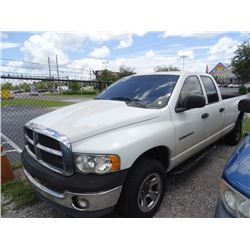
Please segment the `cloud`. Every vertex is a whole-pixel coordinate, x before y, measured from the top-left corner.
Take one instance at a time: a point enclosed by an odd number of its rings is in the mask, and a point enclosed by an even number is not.
[[[129,35],[124,36],[124,38],[122,39],[117,47],[118,48],[127,48],[133,45],[133,39],[131,34],[127,34]]]
[[[202,38],[211,38],[215,37],[220,33],[218,32],[178,32],[170,31],[166,31],[161,35],[163,38],[174,37],[185,37]]]
[[[60,64],[65,64],[69,61],[67,57],[62,48],[65,45],[59,44],[58,45],[57,37],[51,37],[50,34],[44,33],[41,35],[32,35],[29,39],[24,42],[24,46],[21,49],[25,56],[25,59],[34,62],[38,62],[47,63],[48,57],[50,57],[53,62],[56,54],[58,57]]]
[[[17,43],[7,42],[2,42],[1,45],[1,49],[8,49],[18,47],[22,44]]]
[[[95,48],[89,55],[92,57],[98,58],[102,58],[106,57],[110,55],[110,51],[108,47],[104,46],[103,46],[99,48]]]
[[[235,51],[239,42],[238,41],[228,37],[223,37],[219,39],[217,43],[210,48],[208,52],[209,58],[209,60],[217,60],[226,62],[231,60],[230,59],[232,58]]]
[[[134,32],[130,33],[120,32],[92,32],[88,33],[70,32],[65,33],[61,32],[43,32],[43,33],[31,35],[24,43],[24,45],[21,49],[24,55],[27,60],[42,62],[44,63],[47,62],[47,57],[52,57],[54,58],[57,54],[61,64],[67,63],[69,59],[68,58],[67,53],[74,51],[81,50],[86,42],[89,41],[96,43],[101,44],[105,42],[113,40],[118,42],[117,48],[125,48],[129,47],[133,45],[133,36],[143,36],[146,32]]]
[[[156,54],[153,50],[150,50],[146,53],[146,57],[155,57],[156,55]]]
[[[241,32],[240,33],[240,37],[243,39],[249,39],[250,37],[250,31],[243,31]]]

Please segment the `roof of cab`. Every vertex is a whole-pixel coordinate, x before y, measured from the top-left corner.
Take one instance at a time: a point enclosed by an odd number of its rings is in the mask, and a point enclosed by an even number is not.
[[[166,72],[155,72],[149,73],[135,74],[134,76],[150,75],[176,75],[180,76],[183,75],[181,76],[196,75],[204,75],[211,76],[210,74],[201,72],[197,72],[181,71],[168,71]]]

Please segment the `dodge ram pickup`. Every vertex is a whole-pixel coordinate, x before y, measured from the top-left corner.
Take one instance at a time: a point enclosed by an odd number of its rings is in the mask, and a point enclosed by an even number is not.
[[[152,217],[160,206],[166,189],[166,174],[191,158],[195,159],[197,155],[223,136],[228,144],[235,145],[240,141],[244,113],[238,110],[238,102],[247,96],[227,96],[221,94],[216,82],[209,74],[181,72],[168,72],[136,75],[129,76],[121,79],[109,87],[93,100],[83,102],[65,107],[36,118],[27,123],[24,128],[25,147],[22,153],[22,160],[26,177],[34,188],[40,198],[52,206],[69,215],[78,217],[85,216],[95,217],[110,213],[115,208],[121,215],[129,217]]]

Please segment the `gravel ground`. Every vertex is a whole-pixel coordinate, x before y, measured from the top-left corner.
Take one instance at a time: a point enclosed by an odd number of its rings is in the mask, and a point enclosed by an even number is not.
[[[162,218],[169,217],[187,217],[192,218],[213,217],[218,196],[220,178],[224,167],[227,160],[234,149],[234,147],[225,146],[224,142],[219,142],[216,148],[207,158],[202,161],[195,167],[182,174],[168,177],[168,187],[162,204],[159,210],[154,217]],[[41,202],[33,206],[20,210],[13,210],[11,204],[2,216],[3,217],[19,218],[26,217],[62,217],[64,216],[52,208],[47,207],[44,203]],[[111,217],[117,217],[116,213],[108,216]]]
[[[219,142],[215,150],[209,154],[207,158],[200,162],[197,166],[182,174],[177,176],[170,176],[168,188],[161,206],[155,217],[181,217],[196,218],[213,217],[214,215],[216,205],[219,192],[219,183],[225,165],[234,148],[226,146],[223,142]]]

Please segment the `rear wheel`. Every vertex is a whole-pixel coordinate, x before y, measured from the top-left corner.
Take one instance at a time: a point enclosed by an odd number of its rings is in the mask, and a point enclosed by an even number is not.
[[[239,142],[241,138],[242,130],[242,122],[241,120],[237,120],[235,124],[235,126],[233,130],[231,132],[226,135],[225,139],[227,144],[230,145],[237,145]]]
[[[121,214],[127,217],[151,217],[155,214],[159,207],[162,201],[166,188],[166,175],[162,164],[156,160],[149,158],[143,158],[138,161],[131,171],[127,179],[127,181],[124,187],[119,204],[119,210]]]

